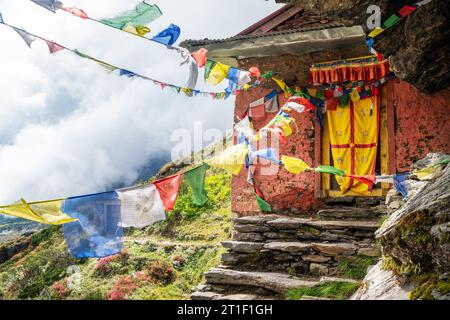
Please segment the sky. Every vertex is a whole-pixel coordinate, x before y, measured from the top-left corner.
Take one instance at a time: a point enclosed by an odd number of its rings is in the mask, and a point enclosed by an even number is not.
[[[23,197],[28,201],[42,200],[104,191],[116,184],[131,184],[138,178],[140,170],[156,159],[167,156],[177,143],[170,138],[175,130],[180,129],[193,133],[195,126],[202,126],[203,130],[216,129],[222,132],[232,127],[234,100],[217,101],[204,97],[189,98],[154,86],[151,82],[108,74],[95,64],[65,51],[50,56],[44,42],[35,41],[30,50],[14,30],[0,25],[0,68],[0,204],[9,204]],[[85,53],[113,64],[165,82],[183,86],[188,79],[188,68],[180,65],[180,57],[163,46],[93,22],[79,19],[61,10],[54,14],[28,0],[0,0],[0,10],[6,22],[70,48],[76,48]],[[161,9],[164,15],[149,25],[153,35],[173,22],[181,27],[182,33],[179,42],[185,39],[222,38],[232,36],[281,7],[273,1],[251,0],[153,0]],[[134,8],[138,0],[69,0],[61,2],[68,6],[74,5],[82,9],[91,17],[98,18],[113,16],[119,12]],[[203,83],[201,68],[198,88],[210,91],[222,91],[227,84],[223,83],[215,87]]]

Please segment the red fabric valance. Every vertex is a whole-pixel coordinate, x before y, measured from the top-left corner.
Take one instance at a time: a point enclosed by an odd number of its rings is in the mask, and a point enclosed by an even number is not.
[[[382,78],[389,74],[390,68],[388,60],[381,61],[360,63],[356,61],[353,61],[349,63],[344,63],[338,64],[335,62],[328,65],[326,63],[318,65],[314,65],[310,70],[310,80],[311,84],[316,85],[347,82],[350,81],[364,81],[377,80]]]

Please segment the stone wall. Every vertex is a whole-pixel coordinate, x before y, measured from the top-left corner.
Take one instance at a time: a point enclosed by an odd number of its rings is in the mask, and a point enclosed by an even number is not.
[[[450,100],[450,90],[446,89],[434,94],[428,94],[421,92],[411,85],[396,78],[389,87],[391,97],[390,108],[394,107],[395,127],[394,131],[395,147],[395,156],[393,168],[398,172],[404,172],[409,170],[412,163],[432,152],[450,152],[450,118],[447,105]],[[323,205],[322,201],[316,198],[314,192],[315,183],[314,174],[310,173],[295,175],[288,173],[282,168],[274,175],[261,175],[258,167],[255,176],[256,183],[262,191],[268,202],[272,205],[275,212],[281,212],[299,214],[315,210]],[[280,146],[280,154],[300,158],[312,165],[316,164],[315,153],[315,117],[313,112],[295,115],[299,131],[288,138],[286,144]],[[244,169],[239,176],[234,176],[232,183],[232,208],[233,212],[246,215],[259,212],[251,186],[247,182],[247,170]],[[308,74],[308,67],[311,63],[311,59],[288,56],[269,59],[246,61],[247,65],[258,65],[267,70],[281,70],[281,78],[291,70],[302,70],[302,77]],[[235,109],[235,116],[241,117],[246,111],[250,103],[269,93],[276,85],[272,83],[266,88],[259,88],[244,92],[237,97]],[[275,114],[267,114],[265,119],[254,123],[255,130],[264,126]],[[279,94],[279,101],[281,105],[286,101],[284,94]]]
[[[398,172],[404,172],[409,170],[414,162],[425,157],[429,152],[442,152],[446,153],[450,152],[450,118],[448,105],[450,100],[450,88],[437,93],[429,95],[419,91],[413,86],[403,81],[395,80],[392,87],[393,101],[395,108],[395,155],[396,167]]]

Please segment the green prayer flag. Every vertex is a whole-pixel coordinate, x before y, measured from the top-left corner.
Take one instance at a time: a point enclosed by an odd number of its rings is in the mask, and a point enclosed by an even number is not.
[[[260,210],[263,212],[272,212],[272,208],[269,203],[268,203],[263,199],[256,194],[255,195],[256,199]]]
[[[349,95],[343,95],[339,97],[338,98],[339,102],[339,106],[340,108],[344,108],[349,106]]]
[[[144,26],[150,23],[158,18],[163,15],[161,11],[157,5],[153,5],[147,4],[144,0],[138,4],[134,10],[130,10],[122,13],[117,16],[112,18],[105,18],[98,21],[104,24],[118,29],[122,29],[129,25],[136,27],[137,26]]]
[[[192,200],[195,205],[201,206],[205,204],[208,200],[207,195],[205,188],[205,181],[206,171],[209,165],[205,164],[198,167],[184,174],[189,184],[192,191]]]
[[[400,19],[398,16],[394,14],[395,15],[393,15],[388,19],[384,22],[384,28],[386,29],[391,27],[397,23],[397,22],[401,20]]]
[[[215,65],[215,61],[208,59],[207,60],[205,66],[205,72],[204,76],[205,80],[208,79],[212,69],[214,66]]]
[[[331,166],[327,166],[323,165],[315,169],[316,172],[326,173],[335,175],[344,176],[345,173],[346,172],[342,170]]]
[[[261,76],[262,78],[267,79],[271,78],[273,76],[273,72],[271,71],[270,71],[266,73]]]

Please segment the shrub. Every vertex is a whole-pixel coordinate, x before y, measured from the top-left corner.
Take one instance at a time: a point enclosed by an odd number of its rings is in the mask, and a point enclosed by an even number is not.
[[[56,294],[59,299],[62,299],[66,297],[71,294],[71,290],[67,285],[67,279],[63,279],[63,280],[56,282],[52,285],[52,288],[53,290]]]
[[[172,263],[175,269],[182,269],[184,266],[186,261],[184,257],[179,255],[174,257],[173,256]]]
[[[112,275],[120,272],[121,267],[126,264],[129,258],[129,254],[125,251],[124,251],[119,254],[114,255],[106,257],[99,259],[94,267],[94,271],[96,275],[104,277]]]
[[[175,280],[176,276],[174,269],[166,262],[161,261],[157,261],[146,267],[145,274],[149,276],[155,283],[159,283],[160,284],[165,285],[169,284]]]
[[[118,279],[113,287],[107,296],[109,301],[110,300],[125,300],[126,296],[131,295],[138,287],[135,282],[133,278],[130,276],[123,276]]]

